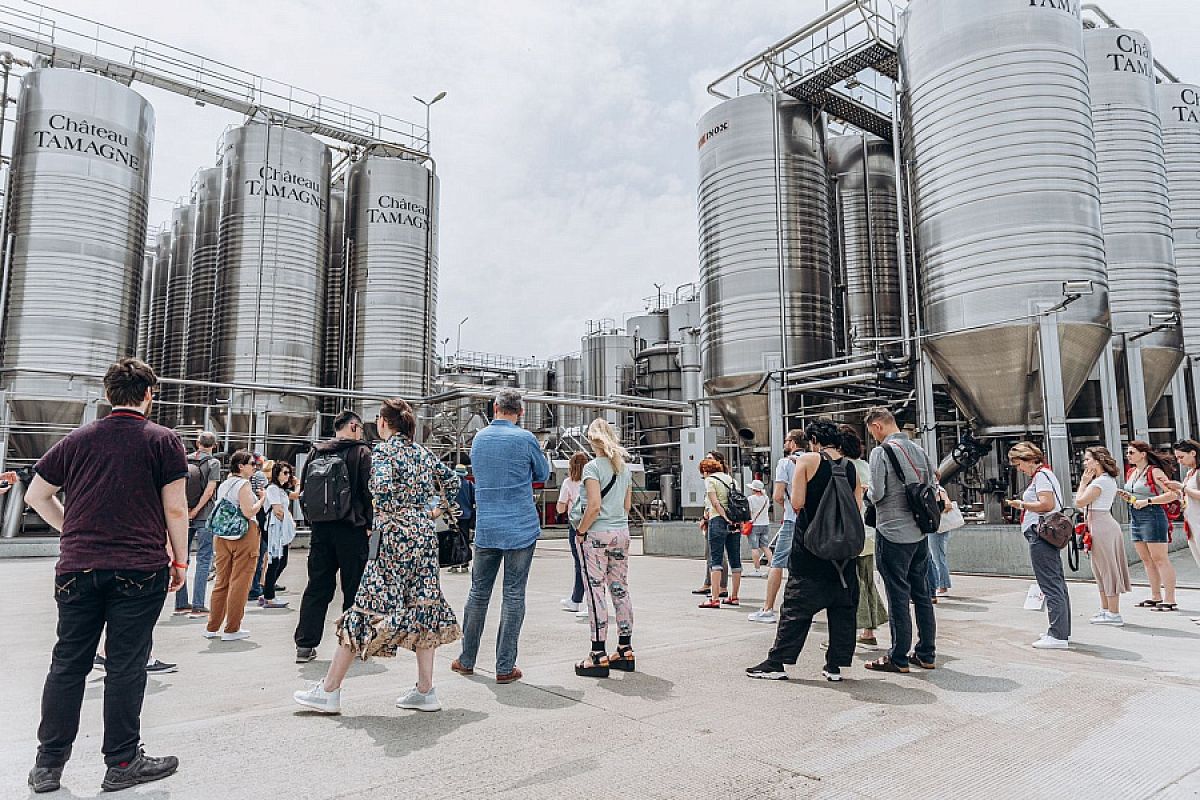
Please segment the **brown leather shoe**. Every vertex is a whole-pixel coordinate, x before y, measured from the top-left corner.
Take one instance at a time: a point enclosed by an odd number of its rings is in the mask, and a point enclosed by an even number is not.
[[[514,667],[511,672],[503,674],[498,674],[495,679],[497,684],[508,684],[519,680],[523,677],[523,673],[518,667]]]
[[[934,661],[925,662],[914,654],[910,654],[909,659],[911,664],[914,664],[919,667],[926,670],[932,670],[936,668]]]
[[[462,665],[458,659],[456,659],[451,663],[450,668],[457,673],[466,676],[470,676],[474,674],[473,668],[468,668]]]

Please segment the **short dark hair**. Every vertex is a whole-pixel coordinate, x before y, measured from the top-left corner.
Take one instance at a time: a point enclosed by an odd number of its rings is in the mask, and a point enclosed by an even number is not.
[[[122,358],[110,366],[105,375],[104,382],[106,397],[112,406],[137,406],[143,402],[147,391],[158,384],[158,379],[153,369],[147,363],[135,358]]]
[[[231,454],[229,462],[230,472],[236,474],[244,465],[253,463],[254,457],[252,453],[244,449],[240,449]]]
[[[811,440],[824,447],[834,447],[840,450],[843,442],[842,437],[837,425],[829,420],[818,420],[807,425],[805,429],[806,436]]]
[[[863,452],[863,443],[861,438],[853,427],[843,423],[839,428],[842,443],[840,448],[842,452],[847,458],[854,459],[861,459]]]
[[[361,427],[363,423],[362,417],[357,413],[351,410],[343,410],[334,418],[333,426],[335,431],[340,431],[353,422],[357,422]]]
[[[408,402],[397,396],[383,401],[379,414],[387,423],[391,429],[410,439],[414,436],[416,425],[415,415],[412,408]]]
[[[197,438],[196,442],[199,447],[211,448],[215,448],[218,442],[217,436],[212,431],[203,431]]]

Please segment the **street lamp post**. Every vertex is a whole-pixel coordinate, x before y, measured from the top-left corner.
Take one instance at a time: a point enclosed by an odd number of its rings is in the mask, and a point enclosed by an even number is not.
[[[456,358],[461,351],[461,333],[463,325],[469,320],[469,316],[462,319],[458,324],[457,340],[456,349]]]
[[[430,114],[430,110],[431,106],[446,97],[447,92],[443,91],[437,94],[432,100],[426,101],[414,95],[413,99],[425,106],[426,114],[426,132],[427,150],[431,152]]]

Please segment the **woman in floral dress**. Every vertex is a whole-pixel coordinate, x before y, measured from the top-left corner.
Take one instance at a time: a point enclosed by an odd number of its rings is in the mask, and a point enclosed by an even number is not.
[[[457,498],[460,478],[429,451],[412,441],[416,421],[410,405],[399,397],[385,401],[375,422],[382,441],[373,450],[370,484],[374,505],[375,529],[380,535],[378,556],[368,563],[352,606],[337,620],[338,649],[325,678],[308,690],[293,694],[300,705],[325,713],[341,713],[341,684],[354,658],[391,657],[401,648],[415,651],[418,667],[418,683],[395,703],[399,708],[433,712],[441,709],[432,681],[435,648],[462,638],[456,616],[445,600],[440,586],[437,541],[433,520],[444,512],[456,513],[454,502],[442,498]],[[432,513],[428,509],[432,499],[439,504]]]

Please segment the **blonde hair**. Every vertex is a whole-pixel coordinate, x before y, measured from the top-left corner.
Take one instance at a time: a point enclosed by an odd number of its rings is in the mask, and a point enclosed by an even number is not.
[[[1008,451],[1008,457],[1010,461],[1017,460],[1022,461],[1033,462],[1039,464],[1045,463],[1044,453],[1039,447],[1030,442],[1019,442]]]
[[[597,455],[607,457],[612,465],[614,473],[621,473],[624,469],[626,461],[630,458],[630,454],[621,444],[617,433],[608,421],[602,418],[597,418],[588,426],[587,437]]]

